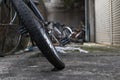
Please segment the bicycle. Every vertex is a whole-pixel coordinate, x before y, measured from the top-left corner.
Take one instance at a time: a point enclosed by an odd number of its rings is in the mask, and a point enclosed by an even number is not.
[[[48,33],[47,33],[45,25],[46,25],[44,17],[42,15],[37,8],[35,4],[32,0],[2,0],[3,3],[11,9],[12,13],[14,9],[14,16],[12,19],[16,20],[14,18],[15,17],[18,16],[20,22],[19,26],[20,24],[19,28],[20,26],[19,30],[22,36],[23,35],[29,34],[29,35],[36,44],[39,49],[40,49],[43,54],[47,59],[55,68],[55,70],[60,70],[66,67],[65,66],[65,65],[62,60],[58,53],[54,47],[52,43],[49,38]],[[10,4],[10,6],[9,6],[5,3],[9,2]],[[13,21],[12,24],[14,24],[13,22],[15,21]]]
[[[0,27],[1,25],[0,30],[0,34],[1,32],[0,37],[0,43],[1,43],[0,47],[0,51],[2,54],[3,55],[0,54],[0,56],[3,56],[14,53],[22,40],[22,38],[20,34],[18,34],[17,30],[17,26],[19,25],[15,25],[18,23],[16,22],[17,20],[16,16],[17,17],[16,11],[12,16],[12,12],[11,11],[13,10],[10,9],[8,4],[10,4],[8,2],[4,1],[4,2],[1,0],[1,5],[0,3],[1,7],[1,12],[0,19],[4,19],[5,20],[0,20]],[[3,5],[6,3],[8,5]],[[14,21],[16,24],[13,24]],[[11,34],[12,33],[14,34]],[[10,36],[12,37],[9,37]],[[10,45],[12,46],[9,46]]]
[[[47,26],[48,32],[50,37],[53,42],[54,43],[58,45],[59,46],[64,46],[69,43],[69,40],[66,40],[66,38],[69,39],[71,37],[72,33],[73,33],[71,28],[65,25],[61,24],[58,22],[49,22],[49,24]]]
[[[80,23],[79,27],[74,30],[73,29],[73,34],[71,36],[71,42],[81,43],[82,45],[85,41],[85,27],[83,23],[84,22],[80,22]]]
[[[57,22],[58,23],[52,22],[48,23],[50,24],[48,27],[50,35],[53,41],[54,42],[58,43],[56,44],[60,46],[65,46],[67,44],[71,42],[74,42],[83,44],[84,41],[85,43],[85,28],[82,21],[81,23],[80,21],[80,25],[77,29],[76,27],[76,30],[72,30],[69,26],[64,25]]]

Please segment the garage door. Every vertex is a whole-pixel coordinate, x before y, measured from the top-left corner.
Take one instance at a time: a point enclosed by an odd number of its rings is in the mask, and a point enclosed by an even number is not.
[[[112,0],[112,19],[113,33],[113,44],[116,45],[120,45],[120,0]]]
[[[111,18],[111,1],[109,0],[95,0],[95,8],[96,22],[96,42],[99,43],[112,44],[112,33]]]

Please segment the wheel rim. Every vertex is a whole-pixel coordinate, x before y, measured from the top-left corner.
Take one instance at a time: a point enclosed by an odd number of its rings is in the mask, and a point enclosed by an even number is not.
[[[13,53],[17,48],[18,45],[21,39],[21,35],[17,32],[18,28],[18,25],[14,25],[16,24],[16,17],[17,15],[15,11],[14,13],[14,11],[11,7],[10,3],[8,1],[8,5],[7,6],[4,4],[2,4],[1,8],[0,6],[1,9],[1,11],[3,7],[5,9],[2,13],[2,10],[1,12],[0,14],[5,17],[2,17],[2,21],[0,23],[0,54],[3,54],[4,55]],[[9,4],[9,8],[8,6]]]

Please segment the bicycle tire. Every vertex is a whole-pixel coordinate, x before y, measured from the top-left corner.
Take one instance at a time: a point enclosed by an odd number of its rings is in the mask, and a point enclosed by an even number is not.
[[[62,34],[63,32],[64,37],[66,37],[70,38],[73,32],[71,28],[66,26],[63,28]]]
[[[6,6],[11,4],[7,3],[7,5],[4,4],[6,3],[2,0],[1,3],[1,8],[3,8],[3,6],[6,11],[4,11],[4,10],[0,12],[0,15],[4,16],[0,18],[2,18],[0,24],[1,28],[0,26],[0,32],[1,30],[0,35],[0,44],[1,42],[0,47],[0,57],[3,57],[7,55],[14,54],[14,53],[18,47],[21,41],[21,36],[19,33],[18,35],[17,28],[18,25],[12,23],[15,21],[16,21],[16,13],[12,10],[11,6],[7,7],[9,6]]]
[[[60,70],[64,68],[65,66],[65,65],[62,61],[60,57],[58,55],[56,50],[52,44],[50,40],[45,32],[45,28],[44,30],[43,25],[38,19],[35,15],[30,9],[23,1],[24,0],[11,0],[11,1],[13,5],[13,6],[18,14],[19,17],[21,21],[28,31],[31,37],[35,42],[38,47],[42,52],[43,54],[52,65],[56,68]]]
[[[6,27],[8,30],[5,32],[3,31],[2,33],[6,36],[1,37],[1,39],[0,42],[2,43],[0,45],[1,48],[0,48],[0,52],[1,52],[0,56],[7,56],[8,55],[14,54],[14,53],[17,49],[21,41],[21,35],[17,34],[16,27],[8,27],[8,26]],[[15,33],[15,34],[12,34],[12,33]],[[10,28],[12,28],[11,30]],[[10,37],[10,36],[12,36]],[[11,37],[13,37],[11,38]]]

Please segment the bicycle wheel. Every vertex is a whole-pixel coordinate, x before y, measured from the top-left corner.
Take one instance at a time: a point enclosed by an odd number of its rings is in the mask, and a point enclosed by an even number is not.
[[[65,66],[60,57],[57,53],[56,49],[55,49],[47,35],[44,28],[43,29],[43,25],[38,19],[35,15],[30,9],[23,1],[24,0],[10,0],[12,3],[14,7],[18,14],[21,21],[28,31],[30,35],[35,42],[38,47],[42,52],[43,54],[52,65],[54,65],[54,67],[60,70],[64,68]]]
[[[0,29],[0,56],[3,56],[13,54],[16,50],[21,40],[21,36],[17,31],[17,29],[18,25],[14,24],[12,24],[16,21],[16,17],[17,15],[16,14],[12,9],[8,1],[5,6],[4,0],[1,2],[1,6],[0,7],[2,11],[1,10],[0,16],[1,14]]]
[[[64,32],[62,32],[64,37],[66,37],[70,38],[72,34],[73,33],[71,28],[66,26],[64,26],[63,31]]]

